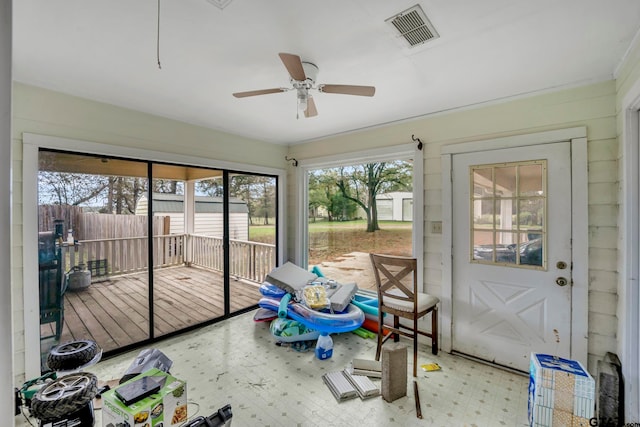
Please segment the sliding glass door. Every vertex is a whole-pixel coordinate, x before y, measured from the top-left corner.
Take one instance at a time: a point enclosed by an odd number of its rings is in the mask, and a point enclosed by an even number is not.
[[[38,256],[42,355],[59,342],[81,339],[93,339],[106,352],[114,352],[255,307],[260,296],[258,288],[265,275],[276,264],[276,177],[236,173],[216,169],[52,151],[40,150],[39,155],[39,251]]]

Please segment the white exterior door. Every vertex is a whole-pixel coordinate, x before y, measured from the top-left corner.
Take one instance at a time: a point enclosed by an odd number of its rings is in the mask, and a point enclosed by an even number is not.
[[[571,356],[571,267],[572,263],[571,240],[571,175],[570,142],[563,142],[452,155],[452,350],[527,372],[530,352],[545,353],[566,357]]]

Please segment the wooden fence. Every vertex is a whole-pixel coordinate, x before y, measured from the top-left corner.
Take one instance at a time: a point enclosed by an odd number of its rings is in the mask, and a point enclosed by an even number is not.
[[[66,239],[66,234],[69,229],[73,229],[73,235],[76,240],[96,240],[118,238],[140,237],[148,235],[148,221],[146,215],[133,215],[90,213],[85,213],[81,207],[68,205],[39,205],[39,231],[54,231],[54,220],[58,219],[63,220],[63,239]],[[153,216],[153,235],[167,235],[170,217],[166,216]]]
[[[95,214],[93,213],[84,213],[78,217],[79,222],[74,230],[74,234],[78,240],[92,240],[118,238],[140,237],[148,235],[148,221],[146,216],[142,215]],[[153,236],[166,235],[165,228],[165,223],[170,217],[157,216],[153,218]]]
[[[78,206],[66,205],[39,205],[38,222],[38,232],[49,231],[54,231],[54,220],[63,220],[63,230],[66,234],[67,229],[74,228],[79,223],[81,214],[83,216],[83,208]]]

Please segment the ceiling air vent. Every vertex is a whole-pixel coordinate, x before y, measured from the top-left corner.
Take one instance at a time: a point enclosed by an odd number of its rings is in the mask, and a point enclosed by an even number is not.
[[[389,23],[399,35],[402,38],[408,43],[409,47],[414,47],[422,44],[428,41],[439,37],[439,35],[423,11],[419,4],[418,4],[387,19],[385,22]]]
[[[232,0],[206,0],[210,3],[214,5],[220,9],[224,9]]]

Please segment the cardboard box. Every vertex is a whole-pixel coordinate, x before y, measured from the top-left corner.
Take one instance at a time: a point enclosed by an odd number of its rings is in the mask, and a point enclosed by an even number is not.
[[[589,421],[594,417],[595,403],[595,381],[580,362],[544,354],[532,353],[530,361],[530,376],[528,409],[529,423],[531,427],[574,426],[589,426]]]
[[[182,425],[187,419],[187,394],[186,383],[158,369],[153,368],[106,392],[102,396],[102,427],[115,427],[124,425],[146,427],[162,426],[166,427]],[[161,389],[157,393],[153,394],[127,406],[117,397],[116,392],[119,388],[132,383],[145,376],[160,380],[164,379]]]

